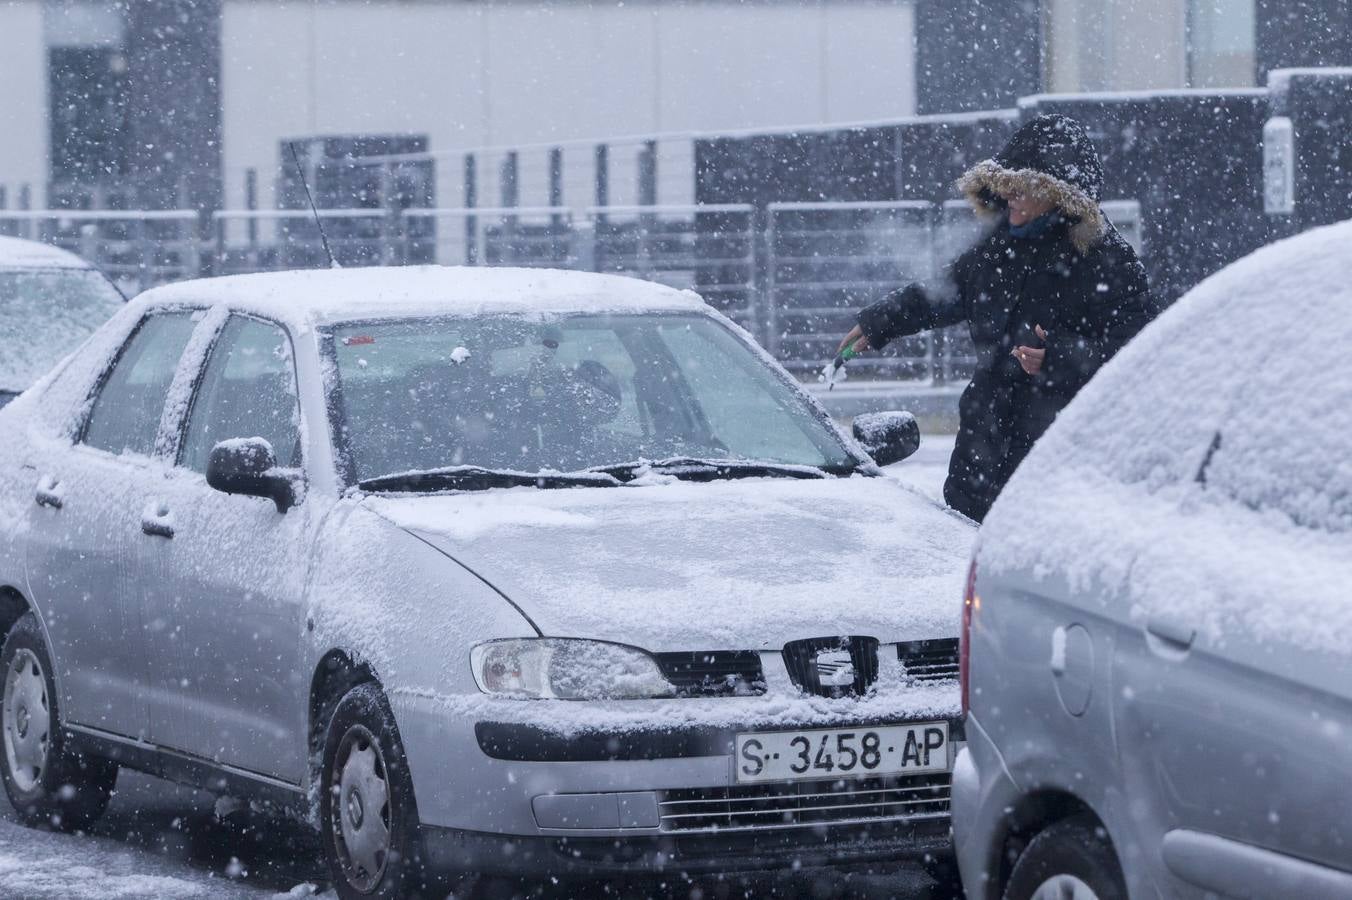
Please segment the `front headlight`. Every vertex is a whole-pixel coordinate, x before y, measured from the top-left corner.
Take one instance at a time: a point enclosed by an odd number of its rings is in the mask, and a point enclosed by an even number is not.
[[[487,694],[524,699],[554,699],[587,700],[660,698],[676,696],[676,689],[664,676],[652,656],[635,648],[607,642],[573,639],[538,638],[491,641],[478,645],[471,650],[472,671],[478,687]]]

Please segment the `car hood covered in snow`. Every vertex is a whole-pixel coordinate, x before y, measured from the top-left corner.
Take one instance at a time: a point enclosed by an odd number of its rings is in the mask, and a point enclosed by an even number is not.
[[[473,570],[522,609],[545,635],[583,637],[629,643],[650,650],[774,649],[793,639],[841,634],[870,635],[886,641],[950,637],[957,633],[963,575],[975,532],[972,523],[888,479],[855,477],[818,480],[770,479],[551,490],[526,488],[422,497],[372,497],[366,501],[373,510]]]

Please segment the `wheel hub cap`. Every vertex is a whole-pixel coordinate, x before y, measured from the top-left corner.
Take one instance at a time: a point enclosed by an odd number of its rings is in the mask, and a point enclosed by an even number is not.
[[[391,837],[390,827],[391,819],[390,798],[384,761],[373,735],[362,726],[354,726],[343,739],[334,762],[337,801],[334,838],[338,855],[348,882],[362,893],[372,890],[381,880],[389,857]]]
[[[1098,900],[1098,895],[1087,883],[1075,876],[1064,874],[1060,874],[1052,877],[1042,883],[1032,895],[1032,900]]]
[[[0,718],[6,763],[15,785],[24,792],[32,791],[40,782],[47,762],[51,713],[44,672],[37,656],[27,649],[20,649],[15,654],[6,673]]]

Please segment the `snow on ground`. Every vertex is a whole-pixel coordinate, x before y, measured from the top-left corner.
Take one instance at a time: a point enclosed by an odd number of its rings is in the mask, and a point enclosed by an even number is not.
[[[0,790],[0,899],[9,900],[284,900],[294,898],[337,899],[326,884],[315,838],[293,822],[220,823],[214,816],[215,797],[138,774],[122,772],[118,792],[108,812],[89,835],[67,835],[32,830],[20,825]],[[715,896],[733,898],[794,898],[806,896],[844,900],[940,900],[928,878],[915,869],[882,864],[873,871],[777,873],[725,879],[709,878],[692,885],[676,879],[627,883],[483,884],[459,890],[452,900],[572,900],[576,898],[634,898],[676,900]]]
[[[265,833],[252,823],[219,822],[214,815],[214,795],[178,787],[148,776],[123,771],[119,776],[118,791],[107,813],[87,835],[68,835],[30,829],[21,825],[7,801],[0,798],[0,896],[8,900],[174,900],[181,898],[210,898],[220,900],[265,900],[307,884],[323,884],[324,872],[317,850],[317,839],[301,825],[285,821],[271,823]]]

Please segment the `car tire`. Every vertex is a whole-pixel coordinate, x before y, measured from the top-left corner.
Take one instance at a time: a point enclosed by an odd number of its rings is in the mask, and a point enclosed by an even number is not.
[[[118,765],[110,760],[83,755],[73,751],[61,726],[52,665],[37,618],[29,611],[18,620],[6,636],[0,658],[3,685],[0,704],[0,772],[7,795],[21,822],[32,827],[49,827],[64,831],[85,829],[105,812],[116,782]]]
[[[1127,892],[1119,862],[1104,829],[1090,816],[1075,816],[1056,823],[1036,835],[1016,861],[1003,895],[1004,900],[1127,900]]]
[[[369,682],[352,687],[335,705],[325,733],[321,767],[320,820],[325,859],[338,895],[345,900],[375,900],[434,895],[440,883],[426,872],[412,782],[392,711],[379,686]]]

